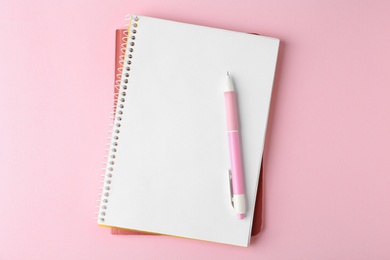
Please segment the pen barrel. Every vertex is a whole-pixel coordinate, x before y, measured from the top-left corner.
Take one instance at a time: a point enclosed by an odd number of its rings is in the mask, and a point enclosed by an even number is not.
[[[226,115],[227,123],[227,130],[230,131],[238,131],[239,127],[238,112],[237,105],[236,96],[234,91],[226,91],[228,92],[224,92],[225,102]]]
[[[232,185],[233,195],[245,194],[244,193],[244,181],[243,168],[241,154],[241,147],[239,133],[237,132],[228,132],[228,137],[230,149],[229,148],[230,152],[231,172],[233,181],[232,180]]]
[[[224,91],[226,113],[228,136],[230,154],[231,172],[233,181],[232,182],[233,195],[244,194],[244,181],[242,160],[241,153],[241,145],[239,133],[239,127],[238,110],[237,105],[236,96],[234,91]]]

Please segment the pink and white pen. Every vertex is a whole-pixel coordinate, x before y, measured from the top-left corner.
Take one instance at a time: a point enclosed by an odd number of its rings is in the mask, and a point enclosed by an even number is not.
[[[240,138],[239,133],[239,124],[237,104],[236,96],[232,80],[228,72],[227,71],[226,83],[224,91],[224,95],[226,111],[227,125],[228,138],[230,154],[231,172],[232,191],[233,193],[232,198],[233,206],[236,212],[238,219],[243,219],[245,215],[246,208],[244,182],[244,177],[242,161],[241,148]]]

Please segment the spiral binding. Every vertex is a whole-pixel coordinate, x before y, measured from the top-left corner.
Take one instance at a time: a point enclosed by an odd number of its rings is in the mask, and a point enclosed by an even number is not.
[[[108,208],[111,185],[113,181],[115,160],[118,147],[118,141],[120,137],[120,131],[124,105],[126,100],[126,94],[128,87],[128,79],[130,75],[130,67],[133,54],[138,24],[139,18],[136,16],[129,16],[124,19],[129,22],[126,26],[127,30],[123,33],[125,35],[122,39],[121,48],[120,63],[122,67],[118,69],[115,82],[115,88],[119,92],[114,94],[114,104],[113,121],[111,133],[112,132],[111,143],[107,144],[109,153],[107,157],[106,167],[102,170],[106,171],[104,175],[104,181],[102,181],[101,194],[97,194],[100,198],[101,196],[98,217],[98,223],[104,223]]]
[[[128,39],[128,29],[125,29],[123,33],[124,37],[121,38],[120,50],[119,63],[121,65],[117,70],[115,77],[115,85],[114,102],[113,106],[114,112],[115,114],[116,110],[118,103],[118,95],[120,88],[122,75],[123,73],[123,69],[126,51],[126,47]]]

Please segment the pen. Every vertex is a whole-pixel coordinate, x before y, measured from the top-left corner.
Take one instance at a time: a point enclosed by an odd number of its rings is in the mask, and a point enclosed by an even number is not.
[[[229,72],[227,72],[225,89],[224,90],[224,95],[226,112],[228,137],[230,156],[231,170],[231,174],[232,190],[233,194],[232,198],[233,206],[236,212],[238,219],[243,219],[245,216],[245,204],[246,204],[245,200],[244,177],[242,161],[241,150],[240,138],[239,133],[239,123],[238,116],[237,103],[236,96],[232,80],[230,76]]]

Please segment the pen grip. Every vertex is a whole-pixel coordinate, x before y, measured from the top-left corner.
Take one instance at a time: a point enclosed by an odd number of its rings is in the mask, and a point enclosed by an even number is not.
[[[238,132],[228,132],[228,137],[230,149],[230,153],[231,171],[233,181],[232,182],[233,195],[244,194],[244,183],[243,168],[241,154],[241,148],[239,134]]]

